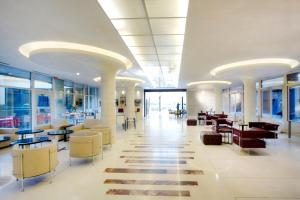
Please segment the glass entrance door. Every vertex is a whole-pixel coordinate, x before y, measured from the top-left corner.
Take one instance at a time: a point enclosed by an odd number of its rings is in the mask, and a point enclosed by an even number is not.
[[[35,90],[33,94],[34,94],[33,99],[34,97],[33,107],[33,111],[35,115],[34,119],[36,120],[34,124],[39,125],[50,124],[51,120],[51,110],[52,94],[50,90]]]

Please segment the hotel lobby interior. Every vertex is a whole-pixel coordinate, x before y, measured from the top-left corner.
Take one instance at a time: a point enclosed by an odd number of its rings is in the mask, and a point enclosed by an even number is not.
[[[128,199],[167,200],[171,199],[210,200],[295,200],[300,198],[300,0],[94,0],[1,0],[0,5],[0,200],[61,200]]]

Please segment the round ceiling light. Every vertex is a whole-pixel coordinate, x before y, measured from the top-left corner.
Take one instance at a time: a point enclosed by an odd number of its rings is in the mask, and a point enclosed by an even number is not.
[[[203,81],[191,82],[187,84],[188,87],[196,85],[205,84],[218,84],[231,85],[231,82],[229,81],[225,81],[214,80],[210,81]]]
[[[117,53],[108,50],[93,46],[75,43],[56,41],[35,41],[37,42],[32,42],[24,44],[18,48],[20,52],[24,56],[29,58],[34,51],[45,50],[56,49],[60,49],[77,51],[81,51],[107,57],[112,58],[122,63],[126,66],[127,69],[131,67],[132,65],[131,61],[125,57]]]
[[[297,60],[281,58],[265,58],[263,59],[255,59],[242,61],[228,64],[217,67],[212,70],[211,70],[210,74],[213,76],[217,75],[217,73],[234,68],[237,68],[247,66],[254,66],[260,64],[280,64],[287,65],[291,68],[294,68],[298,66],[299,64],[299,62]]]

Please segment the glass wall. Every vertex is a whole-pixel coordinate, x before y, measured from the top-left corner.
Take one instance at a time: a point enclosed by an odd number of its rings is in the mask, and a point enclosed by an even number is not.
[[[272,117],[275,118],[282,118],[282,89],[273,89],[272,92]]]
[[[262,85],[263,89],[262,94],[262,111],[263,115],[268,115],[273,118],[277,119],[281,119],[282,117],[282,93],[283,77],[280,77],[276,78],[262,81]]]
[[[242,88],[235,88],[230,91],[230,112],[233,113],[241,113],[242,111],[242,105],[243,101],[242,103],[243,95]]]
[[[8,88],[0,87],[0,127],[15,127],[20,129],[24,129],[31,128],[31,94],[30,90],[26,89]]]
[[[270,115],[270,110],[271,112],[270,105],[270,90],[268,89],[266,89],[262,91],[262,113],[265,115]]]
[[[0,65],[0,127],[15,127],[20,129],[24,129],[31,128],[32,124],[31,121],[31,102],[30,79],[30,72],[24,72],[21,70]]]
[[[0,65],[0,127],[16,127],[22,129],[27,129],[38,125],[51,123],[52,118],[68,118],[70,113],[76,116],[79,112],[84,117],[86,112],[97,111],[99,105],[98,92],[98,88],[88,86],[80,84],[75,84],[69,81],[57,79],[47,75],[35,72],[30,72],[11,67]]]
[[[290,87],[289,90],[289,120],[294,121],[300,121],[300,86],[296,86],[294,87]]]

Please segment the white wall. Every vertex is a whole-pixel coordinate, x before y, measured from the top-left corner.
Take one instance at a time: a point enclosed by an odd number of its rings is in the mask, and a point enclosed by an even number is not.
[[[215,97],[215,93],[214,89],[196,89],[192,90],[188,89],[187,92],[187,108],[188,116],[197,116],[198,113],[202,110],[203,112],[212,110],[215,111],[216,105]]]

